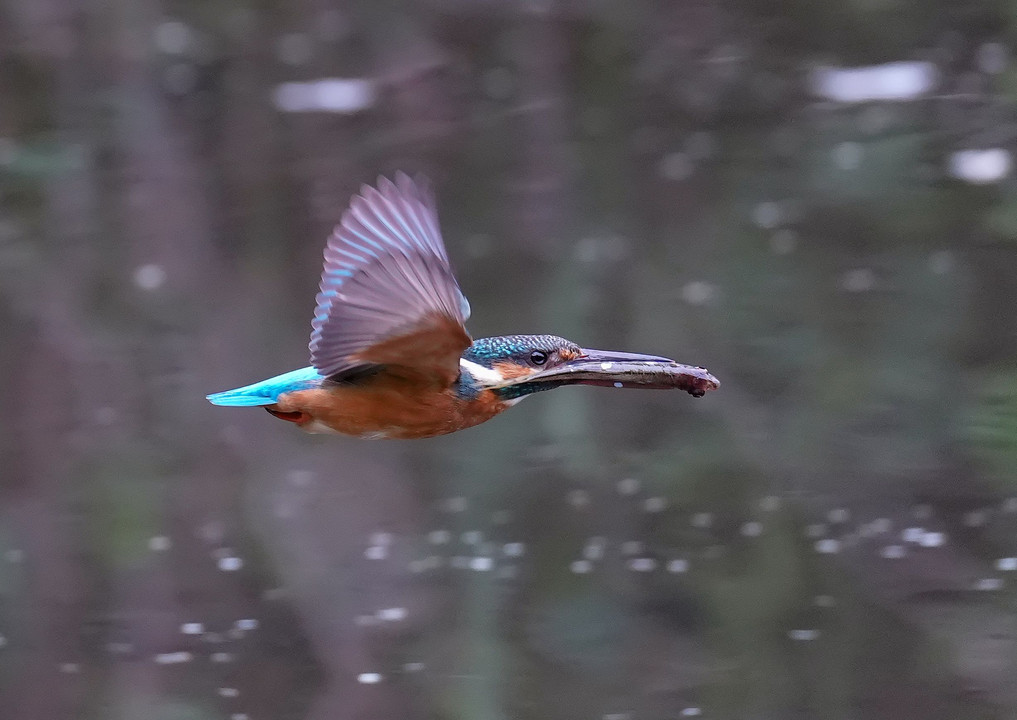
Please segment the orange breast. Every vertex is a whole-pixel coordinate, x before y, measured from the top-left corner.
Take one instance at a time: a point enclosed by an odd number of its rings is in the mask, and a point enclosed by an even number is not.
[[[327,430],[365,438],[421,438],[446,434],[484,422],[508,407],[489,392],[482,393],[474,400],[461,399],[450,389],[427,387],[406,379],[380,374],[362,384],[333,386],[325,388],[285,393],[278,400],[275,412],[306,414],[296,423],[310,432]]]

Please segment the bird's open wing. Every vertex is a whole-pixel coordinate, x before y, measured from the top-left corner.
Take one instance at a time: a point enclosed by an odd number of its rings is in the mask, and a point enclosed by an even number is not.
[[[449,384],[459,375],[459,357],[472,340],[463,326],[471,310],[452,273],[440,232],[434,199],[424,182],[399,173],[395,183],[380,177],[377,189],[365,185],[351,202],[328,241],[309,347],[312,365],[324,376],[332,376],[359,368],[381,365],[396,365]]]

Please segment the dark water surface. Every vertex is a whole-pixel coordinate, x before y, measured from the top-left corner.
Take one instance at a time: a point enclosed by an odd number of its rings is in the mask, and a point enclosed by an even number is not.
[[[686,718],[1007,718],[1017,712],[1017,199],[1011,163],[1017,129],[1013,10],[1007,3],[593,2],[93,2],[0,1],[0,586],[0,718],[169,720],[285,718],[655,720]],[[723,386],[699,401],[680,393],[572,387],[538,395],[481,427],[429,441],[388,443],[306,435],[260,411],[212,408],[203,395],[303,366],[324,238],[359,184],[402,168],[434,179],[448,249],[473,309],[473,336],[551,331],[588,346],[664,354],[711,369]]]

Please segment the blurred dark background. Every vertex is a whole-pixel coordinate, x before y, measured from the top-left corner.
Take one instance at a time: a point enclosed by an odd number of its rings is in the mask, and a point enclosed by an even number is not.
[[[1017,2],[936,0],[626,0],[348,0],[0,0],[0,717],[16,720],[405,719],[673,720],[677,718],[1010,718],[1017,712],[1017,197],[1012,154],[1017,144]],[[676,393],[569,388],[535,397],[486,425],[448,437],[408,443],[307,436],[259,411],[212,408],[203,395],[303,366],[324,238],[358,185],[399,169],[433,178],[449,251],[474,310],[473,335],[553,331],[586,345],[658,353],[710,367],[724,386],[701,401]]]

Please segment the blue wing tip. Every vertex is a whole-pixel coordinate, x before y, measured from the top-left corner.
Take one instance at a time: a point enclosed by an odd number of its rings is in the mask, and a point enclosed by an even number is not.
[[[283,393],[317,386],[323,379],[313,367],[306,367],[265,380],[254,384],[217,393],[206,395],[206,399],[211,403],[218,406],[239,407],[248,407],[269,405],[275,403]]]
[[[206,395],[206,398],[212,405],[232,407],[244,407],[268,405],[276,402],[274,398],[261,395],[253,395],[239,392],[235,390],[220,392]]]

